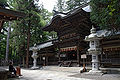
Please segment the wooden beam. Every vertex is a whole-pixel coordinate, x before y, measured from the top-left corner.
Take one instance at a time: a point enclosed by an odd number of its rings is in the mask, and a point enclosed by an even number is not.
[[[111,41],[106,41],[102,42],[102,45],[106,44],[115,43],[117,44],[118,41],[120,44],[120,40],[109,40]]]
[[[20,17],[21,18],[27,16],[23,13],[19,12],[7,9],[3,8],[0,8],[0,15],[7,16],[16,17]]]

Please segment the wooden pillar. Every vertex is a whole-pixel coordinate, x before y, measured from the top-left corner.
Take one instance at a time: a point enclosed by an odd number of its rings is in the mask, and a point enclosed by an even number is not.
[[[77,49],[77,58],[78,66],[80,66],[80,53],[79,48],[80,48],[78,44]]]
[[[23,67],[25,67],[25,57],[23,55]]]
[[[48,56],[46,54],[46,67],[48,64]]]
[[[42,59],[41,58],[43,57],[39,56],[39,64],[41,64]]]
[[[61,61],[60,56],[60,47],[58,45],[58,51],[59,49],[58,53],[59,61]]]
[[[100,64],[102,62],[103,56],[103,49],[102,47],[102,51],[100,55]]]
[[[46,57],[45,55],[44,66],[46,66]]]
[[[27,38],[27,48],[26,61],[26,68],[29,68],[29,51],[30,39],[30,32],[31,20],[29,19],[28,21],[28,25]],[[29,14],[29,18],[32,16],[31,15],[31,14]]]
[[[0,20],[0,33],[3,27],[4,21],[2,20]]]

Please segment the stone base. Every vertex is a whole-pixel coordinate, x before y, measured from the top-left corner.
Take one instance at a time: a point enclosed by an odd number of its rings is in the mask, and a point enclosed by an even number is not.
[[[31,69],[36,70],[34,69],[39,69],[39,67],[33,67],[35,66],[31,67]]]
[[[98,76],[102,76],[103,75],[102,71],[98,70],[90,70],[90,71],[85,73],[85,75],[89,75]]]
[[[100,70],[90,70],[89,73],[102,73],[102,71]]]

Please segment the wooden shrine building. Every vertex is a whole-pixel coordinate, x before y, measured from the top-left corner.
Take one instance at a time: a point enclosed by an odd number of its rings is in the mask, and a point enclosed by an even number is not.
[[[102,61],[101,62],[102,66],[107,67],[120,67],[120,32],[116,32],[118,33],[110,36],[107,36],[102,40],[101,44],[103,49],[103,53],[101,54],[102,60],[101,58]]]
[[[59,12],[55,15],[54,16],[51,21],[50,24],[43,28],[44,31],[53,31],[57,32],[58,39],[59,40],[54,42],[54,45],[56,45],[59,51],[58,53],[59,59],[59,64],[65,66],[80,66],[82,63],[80,56],[83,54],[85,54],[88,46],[86,42],[84,40],[85,36],[89,35],[89,30],[91,29],[90,14],[90,13],[83,10],[82,8],[88,6],[86,5],[80,7],[79,8],[74,10],[67,13],[59,13]]]
[[[20,12],[15,11],[8,9],[0,7],[0,32],[1,34],[1,30],[4,29],[3,26],[4,22],[6,21],[19,20],[17,19],[21,18],[25,17],[25,14]]]
[[[53,65],[57,64],[58,61],[56,49],[56,45],[55,47],[52,41],[53,41],[55,40],[51,40],[49,41],[43,42],[36,45],[37,50],[38,48],[37,53],[38,51],[37,56],[38,54],[37,63],[39,65],[45,65],[43,66],[49,65]],[[33,51],[32,50],[34,46],[32,47],[30,47],[31,55],[32,56]],[[31,61],[30,63],[32,63],[32,57],[31,59],[30,57]]]
[[[38,51],[39,60],[38,64],[46,66],[47,65],[53,65],[57,64],[58,60],[56,56],[57,54],[56,50],[55,52],[55,48],[54,44],[51,43],[53,42],[51,41],[49,42],[45,42],[44,44],[49,43],[50,43],[53,45],[50,46],[47,45],[46,47],[42,48]],[[39,44],[42,46],[43,44]],[[47,48],[47,46],[48,46],[48,47]]]
[[[89,44],[88,44],[84,41],[85,37],[86,36],[90,34],[90,32],[89,34],[92,24],[90,21],[90,12],[88,12],[83,9],[86,5],[83,6],[77,9],[70,12],[66,13],[57,12],[57,14],[53,16],[52,20],[51,20],[50,24],[43,28],[44,31],[53,31],[57,32],[58,40],[57,40],[53,42],[57,47],[59,51],[58,53],[59,59],[59,64],[65,66],[74,66],[83,64],[83,60],[80,56],[83,54],[86,54],[87,55],[86,64],[91,65],[91,55],[87,54],[87,49],[89,48]],[[97,28],[97,33],[100,35],[104,35],[104,37],[101,41],[102,52],[100,56],[99,54],[99,58],[101,66],[106,67],[112,67],[112,66],[116,67],[120,67],[120,31],[113,35],[110,34],[112,33],[106,30],[100,30],[99,27],[95,27]]]

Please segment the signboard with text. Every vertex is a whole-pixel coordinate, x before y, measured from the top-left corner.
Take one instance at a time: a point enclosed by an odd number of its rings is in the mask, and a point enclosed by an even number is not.
[[[82,60],[83,59],[87,58],[87,56],[88,55],[84,54],[82,55],[81,56]]]

